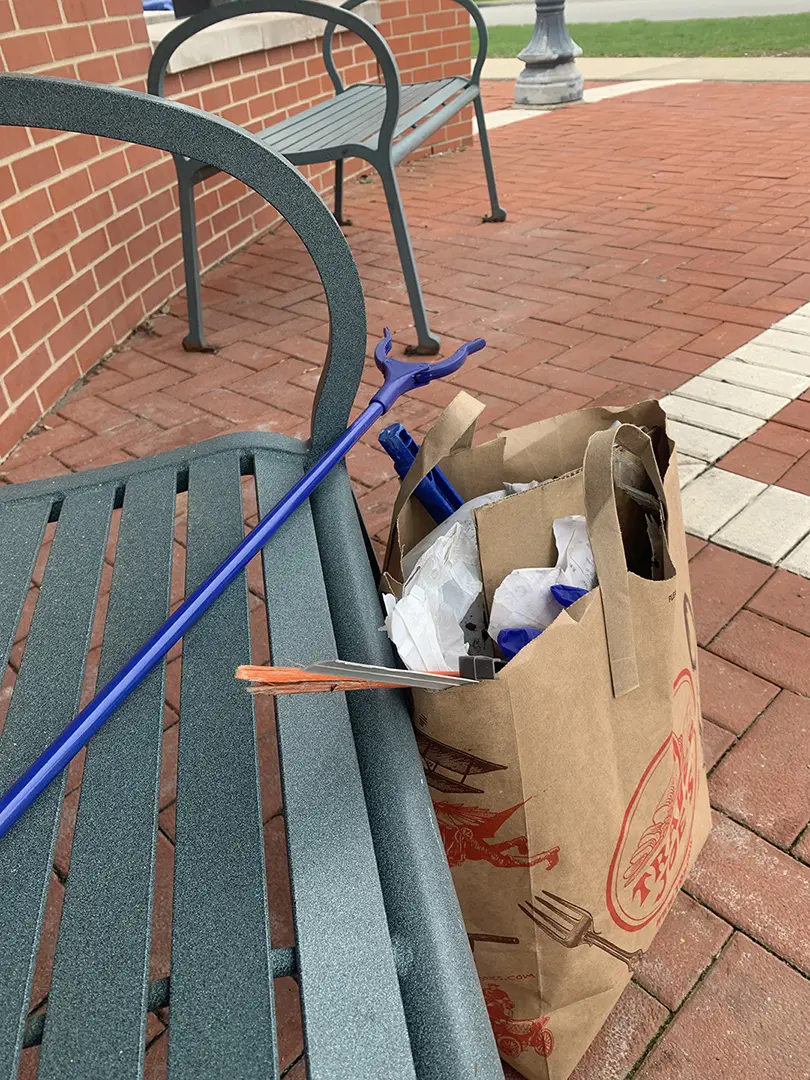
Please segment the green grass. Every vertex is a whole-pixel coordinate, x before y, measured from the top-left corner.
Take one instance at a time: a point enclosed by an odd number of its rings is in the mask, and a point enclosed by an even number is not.
[[[581,46],[586,57],[657,57],[700,56],[723,57],[760,56],[810,56],[810,14],[797,14],[741,18],[701,19],[666,22],[639,20],[611,23],[574,24],[569,27],[573,38]],[[490,28],[489,57],[514,57],[529,41],[532,31],[531,26],[499,26]],[[477,46],[477,34],[473,30],[473,55]]]

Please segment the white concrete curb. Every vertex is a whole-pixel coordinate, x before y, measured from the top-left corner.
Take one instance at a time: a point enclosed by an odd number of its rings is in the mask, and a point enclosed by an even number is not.
[[[757,481],[715,466],[715,462],[756,431],[793,400],[810,388],[810,303],[688,381],[661,400],[678,448],[685,524],[689,533],[810,578],[810,495]]]
[[[594,103],[629,94],[696,81],[683,79],[681,80],[644,80],[614,84],[608,86],[585,89],[583,96],[583,102]],[[517,122],[549,115],[558,110],[552,109],[529,109],[507,108],[486,113],[487,128],[490,132]],[[477,135],[477,126],[473,120],[474,130]]]
[[[585,80],[647,80],[776,82],[810,81],[810,57],[735,57],[723,58],[701,57],[648,57],[636,58],[608,57],[604,58],[583,56],[577,59],[577,66]],[[514,80],[524,69],[524,64],[516,58],[488,58],[481,73],[484,80]]]

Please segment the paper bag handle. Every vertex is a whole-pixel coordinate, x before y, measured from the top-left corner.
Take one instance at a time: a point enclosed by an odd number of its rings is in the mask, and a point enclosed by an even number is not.
[[[477,419],[485,409],[485,405],[462,390],[445,409],[425,436],[412,466],[403,480],[394,507],[392,520],[396,521],[407,500],[421,481],[434,467],[454,450],[467,448],[471,445]]]
[[[664,488],[651,440],[640,428],[628,423],[595,433],[589,440],[585,455],[583,473],[586,520],[600,588],[614,696],[619,698],[637,688],[640,683],[637,666],[628,574],[618,514],[613,468],[614,450],[619,445],[634,453],[642,462],[662,505],[662,513],[666,515]],[[665,537],[665,556],[668,560]]]

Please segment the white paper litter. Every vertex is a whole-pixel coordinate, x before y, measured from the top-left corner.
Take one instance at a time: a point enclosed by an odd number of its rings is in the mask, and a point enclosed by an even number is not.
[[[506,493],[502,490],[498,490],[474,498],[466,502],[456,511],[437,526],[403,556],[401,565],[404,580],[408,579],[422,555],[434,544],[439,537],[446,535],[456,523],[466,522],[472,522],[473,511],[478,508],[503,499]]]
[[[520,494],[539,486],[540,486],[540,481],[534,480],[526,483],[516,482],[504,482],[504,490],[506,495]]]
[[[545,630],[563,609],[550,592],[552,585],[564,585],[591,590],[597,584],[595,567],[584,516],[576,515],[555,519],[553,528],[558,554],[556,566],[549,568],[525,568],[512,571],[497,588],[493,597],[488,632],[493,641],[503,629],[527,628]]]
[[[474,522],[470,515],[466,521],[457,521],[424,552],[404,584],[399,601],[388,595],[384,597],[387,615],[385,625],[388,635],[394,643],[405,666],[411,670],[439,672],[458,670],[458,657],[469,653],[468,639],[483,638],[484,621],[483,592]]]

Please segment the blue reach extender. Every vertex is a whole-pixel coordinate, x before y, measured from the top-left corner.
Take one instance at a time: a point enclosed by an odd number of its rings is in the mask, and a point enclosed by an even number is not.
[[[414,491],[415,495],[438,525],[463,505],[463,500],[439,468],[435,467],[420,482]],[[407,475],[419,451],[419,446],[401,423],[395,423],[385,428],[378,436],[379,442],[392,459],[397,474],[402,480]]]
[[[92,736],[238,575],[274,534],[309,497],[317,486],[371,427],[403,394],[457,371],[469,354],[484,348],[485,342],[480,338],[461,346],[452,356],[434,363],[400,361],[389,356],[392,345],[391,333],[387,329],[375,352],[375,361],[384,378],[383,386],[374,394],[369,404],[336,442],[300,479],[221,564],[177,609],[144,645],[96,695],[14,784],[0,798],[0,838],[8,831],[47,785],[65,768]]]

